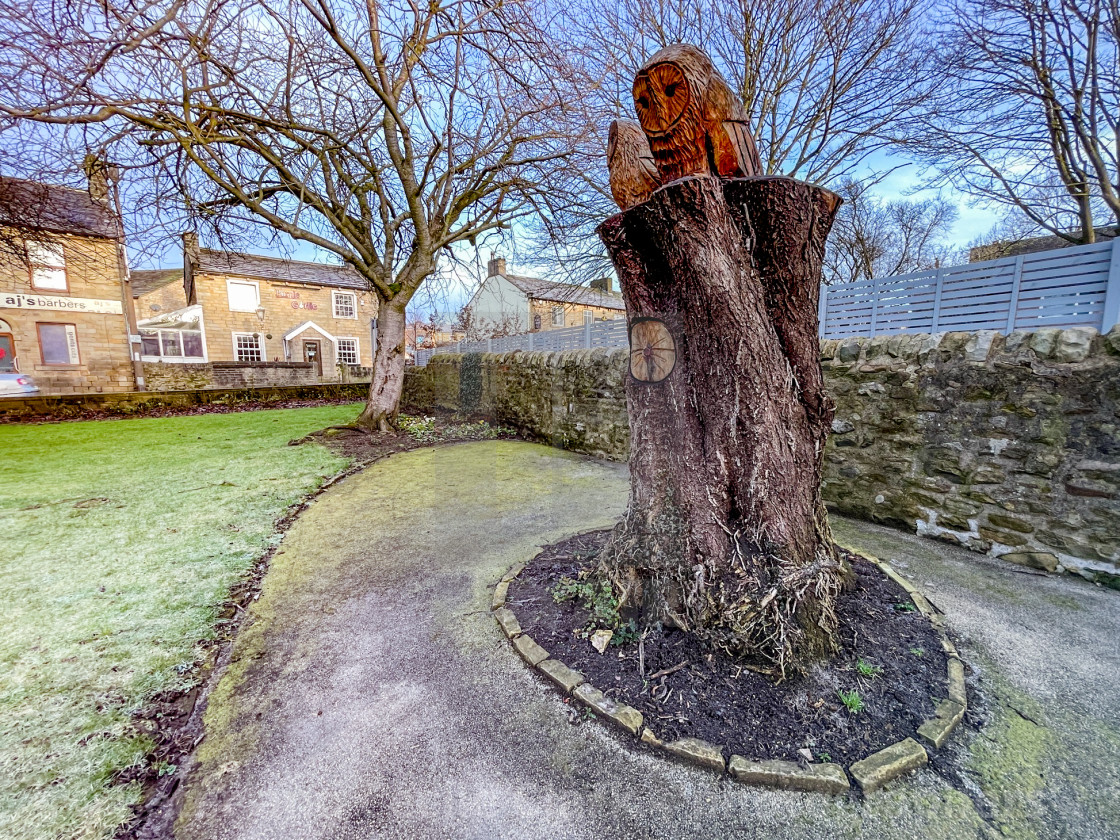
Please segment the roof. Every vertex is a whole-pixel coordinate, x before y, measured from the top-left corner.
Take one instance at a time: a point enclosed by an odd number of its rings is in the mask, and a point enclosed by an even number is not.
[[[93,200],[87,191],[26,180],[0,176],[0,222],[14,227],[82,236],[116,239],[120,234],[119,224],[107,202]]]
[[[504,278],[525,294],[528,298],[585,306],[592,306],[624,311],[625,307],[622,297],[616,294],[603,292],[586,286],[559,283],[531,277],[503,274]]]
[[[130,278],[133,295],[135,297],[152,292],[176,282],[182,282],[183,273],[181,268],[163,268],[151,270],[131,270]]]
[[[199,330],[202,316],[202,307],[197,305],[191,305],[171,312],[161,313],[150,318],[139,320],[138,328],[151,328]]]
[[[329,286],[366,291],[371,287],[351,266],[339,266],[209,249],[198,249],[194,273],[229,274],[267,280],[277,280],[299,284]]]

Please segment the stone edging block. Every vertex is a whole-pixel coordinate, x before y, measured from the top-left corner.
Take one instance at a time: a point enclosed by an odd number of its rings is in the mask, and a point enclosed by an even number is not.
[[[882,787],[889,782],[928,763],[928,755],[919,743],[912,738],[906,738],[850,766],[849,771],[866,795]]]
[[[508,638],[512,640],[521,635],[522,630],[518,621],[514,613],[504,606],[495,610],[493,614],[496,619]]]
[[[663,748],[672,755],[693,763],[716,770],[722,773],[726,768],[721,748],[702,740],[690,737],[686,737],[672,742],[663,744]]]
[[[921,739],[936,749],[940,749],[963,717],[965,706],[958,702],[948,699],[940,702],[936,708],[934,717],[926,721],[918,728],[917,733]]]
[[[643,715],[637,710],[627,705],[616,701],[588,683],[584,683],[576,688],[571,694],[591,709],[598,715],[608,719],[632,734],[637,735],[643,725]]]
[[[729,764],[730,774],[743,783],[801,791],[818,792],[829,794],[842,794],[850,791],[850,784],[842,766],[834,763],[800,765],[794,762],[779,760],[753,760],[734,754]]]
[[[515,614],[506,605],[509,584],[528,564],[520,563],[512,567],[495,588],[492,603],[492,614],[521,657],[562,691],[573,696],[597,715],[612,722],[632,735],[639,735],[642,743],[694,764],[730,774],[742,783],[793,790],[837,794],[848,792],[851,788],[843,767],[835,763],[806,764],[777,760],[757,760],[734,755],[725,763],[722,747],[694,738],[683,738],[665,744],[646,726],[641,712],[610,697],[586,681],[583,674],[550,657],[548,652],[523,632]],[[940,748],[963,717],[967,704],[963,662],[947,634],[944,620],[927,598],[887,563],[874,556],[840,545],[845,550],[865,557],[907,592],[916,606],[936,629],[948,658],[948,698],[938,704],[933,718],[923,722],[916,734],[934,748]],[[907,737],[850,766],[848,772],[865,794],[873,793],[890,781],[929,763],[927,751],[913,738]]]
[[[495,588],[493,596],[491,609],[497,609],[505,605],[509,584],[510,582],[503,579]]]
[[[513,640],[513,646],[521,656],[530,666],[535,667],[548,658],[549,654],[534,640],[529,636],[523,634]]]
[[[536,664],[537,670],[542,673],[561,690],[569,694],[577,687],[585,682],[585,675],[569,667],[558,660],[549,658]]]

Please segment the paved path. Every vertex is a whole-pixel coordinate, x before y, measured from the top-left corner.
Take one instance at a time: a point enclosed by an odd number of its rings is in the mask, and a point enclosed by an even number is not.
[[[538,545],[617,520],[626,502],[626,468],[526,443],[490,442],[418,451],[392,457],[337,485],[315,502],[288,533],[208,711],[199,768],[185,780],[186,802],[175,832],[182,840],[365,838],[588,838],[834,838],[1120,838],[1120,595],[1075,580],[1026,576],[968,553],[877,527],[839,520],[838,538],[885,557],[929,592],[949,618],[989,700],[972,714],[972,727],[956,733],[946,759],[864,802],[750,788],[636,750],[596,724],[572,726],[557,695],[526,671],[487,613],[491,587],[512,563],[529,557]]]

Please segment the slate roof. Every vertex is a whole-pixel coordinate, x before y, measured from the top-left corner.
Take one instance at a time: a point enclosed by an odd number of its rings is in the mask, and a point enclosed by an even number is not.
[[[112,239],[118,238],[120,231],[117,220],[108,203],[94,200],[83,190],[9,177],[0,176],[0,223],[20,228],[46,231],[56,233]]]
[[[183,273],[181,268],[162,268],[151,270],[131,270],[130,275],[131,286],[134,298],[159,289],[176,282],[182,283]]]
[[[625,307],[622,297],[616,294],[603,292],[586,286],[559,283],[531,277],[503,274],[502,276],[530,298],[544,301],[564,303],[580,306],[592,306],[624,311]]]
[[[339,266],[207,249],[199,249],[196,256],[195,273],[228,274],[266,280],[277,280],[300,284],[328,286],[366,291],[370,288],[368,282],[349,266]]]

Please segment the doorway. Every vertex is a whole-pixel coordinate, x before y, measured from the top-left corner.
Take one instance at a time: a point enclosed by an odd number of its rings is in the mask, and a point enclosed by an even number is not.
[[[303,340],[303,353],[304,361],[315,365],[316,369],[316,375],[321,378],[322,374],[321,342],[317,340]]]

